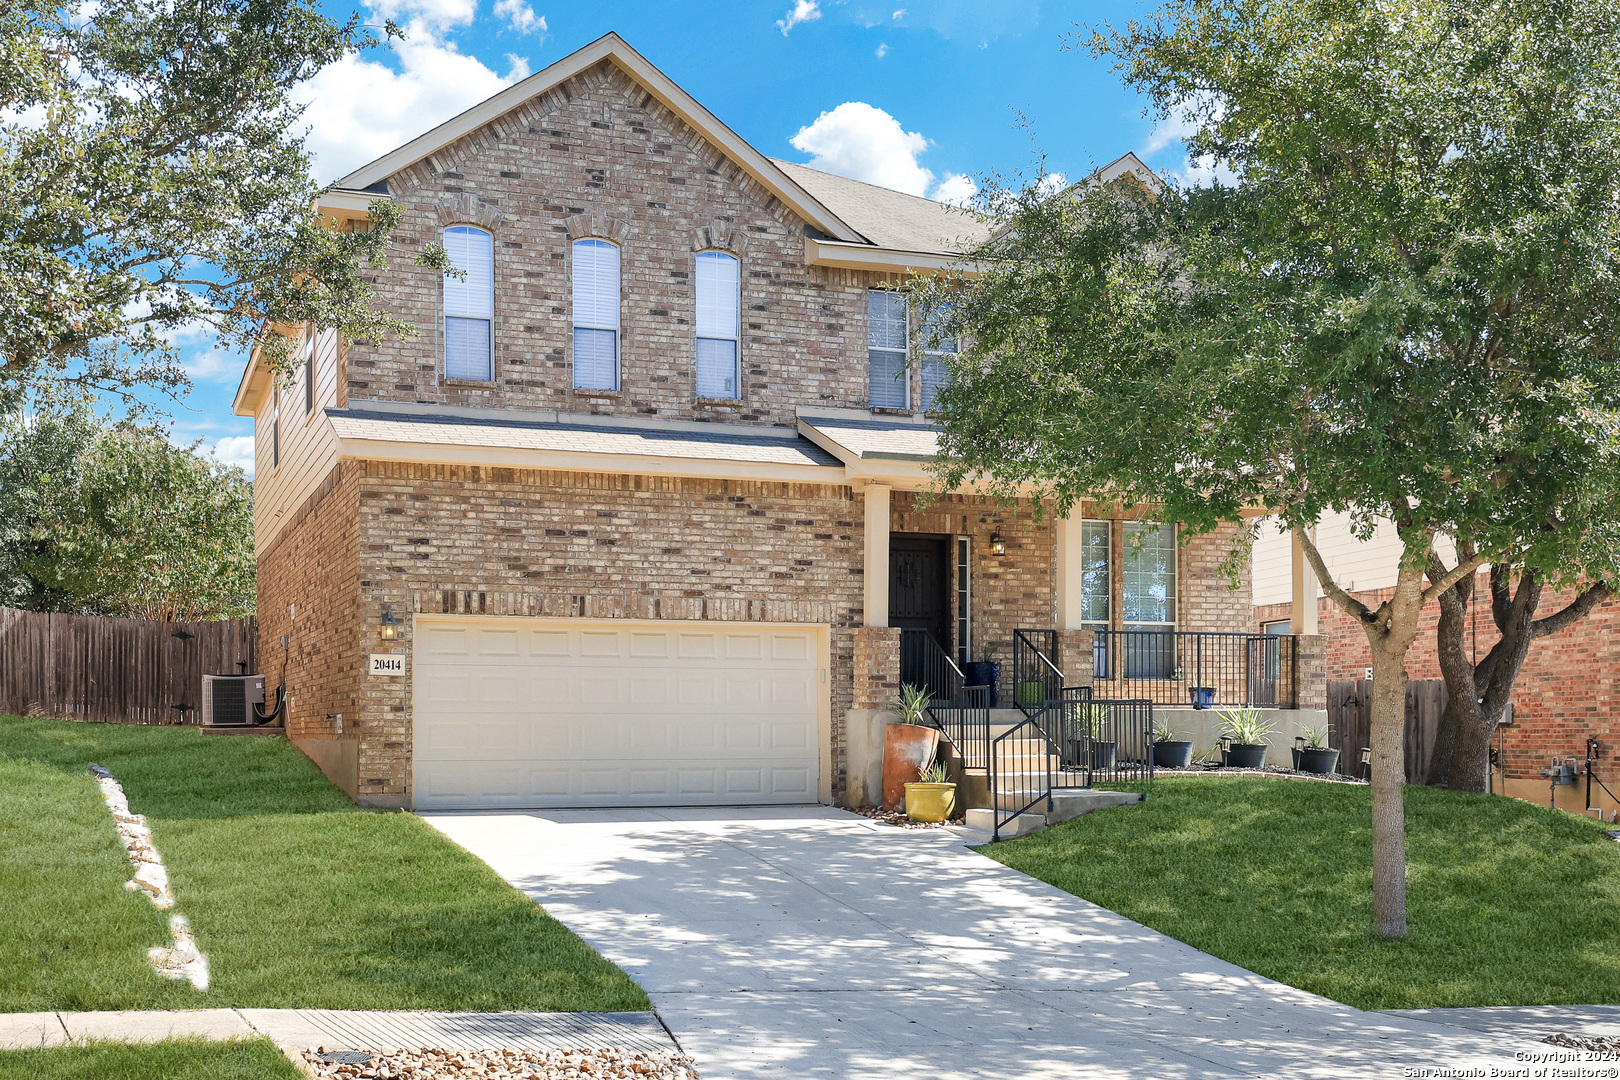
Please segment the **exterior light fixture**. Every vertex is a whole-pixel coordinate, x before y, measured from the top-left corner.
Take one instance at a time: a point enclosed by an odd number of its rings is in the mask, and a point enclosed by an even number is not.
[[[381,638],[385,640],[396,640],[399,635],[399,626],[398,621],[391,611],[385,610],[382,615]]]
[[[1296,736],[1294,740],[1296,750],[1302,750],[1305,748],[1306,740],[1304,736]]]
[[[995,531],[991,535],[989,542],[989,552],[991,556],[1002,557],[1006,556],[1006,543],[999,531]]]

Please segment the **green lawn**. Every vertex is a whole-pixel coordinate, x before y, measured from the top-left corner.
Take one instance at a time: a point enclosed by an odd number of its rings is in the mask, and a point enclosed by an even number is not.
[[[979,849],[994,859],[1262,975],[1362,1008],[1620,1003],[1620,848],[1596,821],[1511,799],[1408,787],[1406,793],[1410,932],[1402,941],[1377,940],[1370,932],[1370,794],[1365,786],[1256,779],[1179,778],[1156,781],[1146,803],[1092,814],[1029,836]]]
[[[0,1052],[0,1080],[301,1080],[302,1075],[268,1039],[216,1042],[187,1039],[150,1044],[94,1043],[90,1045]]]
[[[359,811],[292,746],[280,738],[204,736],[198,729],[27,720],[0,714],[0,893],[7,901],[0,927],[0,1011],[231,1007],[606,1010],[646,1010],[647,998],[630,979],[469,854],[409,813]],[[145,815],[168,869],[180,912],[188,917],[211,966],[212,984],[206,994],[158,977],[146,963],[146,948],[167,943],[166,915],[123,887],[130,870],[86,763],[108,766],[123,785],[134,811]]]

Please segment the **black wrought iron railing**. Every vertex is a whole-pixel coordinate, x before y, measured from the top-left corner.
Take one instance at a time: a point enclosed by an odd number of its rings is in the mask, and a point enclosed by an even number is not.
[[[1001,830],[1019,814],[1033,810],[1050,811],[1054,792],[1104,784],[1148,787],[1153,780],[1152,701],[1143,700],[1095,700],[1089,687],[1065,688],[1060,697],[992,741],[989,777],[994,818],[993,837],[999,839]]]
[[[1063,676],[1058,664],[1058,635],[1056,630],[1018,629],[1013,634],[1013,678],[1014,704],[1028,716],[1032,716],[1049,702],[1058,700],[1063,690]]]
[[[901,684],[923,688],[928,692],[930,719],[955,746],[966,768],[988,768],[990,740],[989,686],[968,687],[961,669],[926,629],[901,629]]]
[[[1117,700],[1146,700],[1162,706],[1205,707],[1241,706],[1295,708],[1297,700],[1297,639],[1290,635],[1126,630],[1095,632],[1093,685],[1098,697]]]

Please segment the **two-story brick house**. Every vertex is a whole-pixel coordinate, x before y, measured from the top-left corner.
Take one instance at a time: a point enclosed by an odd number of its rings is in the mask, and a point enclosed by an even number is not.
[[[256,524],[264,672],[289,688],[289,735],[364,804],[449,807],[851,801],[849,723],[892,695],[896,626],[927,627],[954,656],[1005,655],[1017,627],[1247,631],[1252,608],[1216,571],[1229,531],[1176,548],[1173,532],[1088,504],[1069,522],[959,492],[919,505],[936,439],[924,415],[944,359],[923,349],[903,292],[884,287],[942,267],[988,233],[981,219],[955,208],[770,159],[748,145],[615,35],[607,36],[343,179],[321,206],[336,219],[363,223],[370,200],[387,197],[403,210],[388,266],[376,277],[377,302],[418,328],[410,340],[340,343],[331,332],[297,331],[310,362],[281,387],[255,358],[244,375],[235,408],[257,420]],[[442,242],[465,277],[441,276],[412,258]],[[375,655],[392,656],[403,674],[372,673]],[[1107,176],[1143,168],[1128,155]]]

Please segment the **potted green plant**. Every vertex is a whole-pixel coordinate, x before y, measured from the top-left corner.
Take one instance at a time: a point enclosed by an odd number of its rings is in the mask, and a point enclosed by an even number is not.
[[[1303,737],[1305,745],[1295,750],[1295,767],[1297,771],[1308,773],[1324,775],[1334,772],[1338,762],[1340,751],[1327,746],[1325,730],[1316,728],[1305,728]]]
[[[929,726],[928,711],[931,701],[929,694],[925,689],[911,684],[902,685],[900,698],[889,705],[886,710],[897,718],[897,722],[911,725]]]
[[[1218,714],[1223,722],[1222,739],[1230,741],[1223,753],[1223,762],[1227,767],[1242,768],[1259,768],[1263,766],[1268,748],[1266,737],[1275,732],[1275,725],[1258,710],[1251,707],[1224,709]]]
[[[1015,688],[1015,705],[1024,708],[1036,709],[1046,705],[1046,690],[1044,681],[1040,679],[1025,679],[1017,684]]]
[[[993,648],[991,643],[986,642],[980,648],[980,660],[964,664],[964,681],[966,686],[989,686],[989,707],[994,708],[998,705],[997,685],[1003,664],[993,659]]]
[[[1108,771],[1115,768],[1117,759],[1117,741],[1108,738],[1107,706],[1098,704],[1086,704],[1079,707],[1079,717],[1089,737],[1089,767],[1094,770]]]
[[[954,814],[956,785],[950,781],[946,767],[936,760],[919,771],[919,781],[905,783],[905,805],[907,816],[912,820],[920,822],[937,823],[950,820]]]
[[[1188,767],[1192,759],[1193,742],[1176,740],[1174,731],[1161,719],[1157,719],[1154,724],[1153,737],[1153,748],[1154,764],[1156,768],[1182,769]]]

